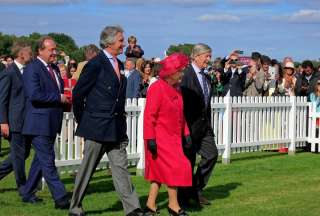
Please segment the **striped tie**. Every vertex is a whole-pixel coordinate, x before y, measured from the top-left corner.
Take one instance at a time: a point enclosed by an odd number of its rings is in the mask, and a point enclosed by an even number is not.
[[[208,88],[207,84],[206,77],[203,71],[200,72],[200,73],[202,77],[202,85],[204,97],[206,106],[208,105],[209,95]]]

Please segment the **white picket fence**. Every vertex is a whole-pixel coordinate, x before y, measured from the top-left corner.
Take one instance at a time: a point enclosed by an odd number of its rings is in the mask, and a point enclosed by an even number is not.
[[[309,121],[310,122],[308,131],[309,130],[310,131],[308,139],[308,141],[311,145],[311,152],[320,152],[320,141],[319,124],[318,126],[316,122],[319,121],[320,124],[320,112],[316,112],[316,108],[315,104],[310,104],[310,108]]]
[[[308,119],[308,113],[311,106],[305,97],[241,97],[235,98],[226,97],[222,98],[213,98],[212,103],[212,124],[219,153],[223,159],[223,163],[230,163],[231,154],[235,153],[277,149],[286,146],[289,150],[289,154],[295,154],[295,148],[304,146],[307,141],[312,141],[320,143],[315,136],[312,138],[306,134],[310,131],[315,134],[315,127],[310,124],[316,121]],[[63,123],[61,134],[56,141],[56,164],[59,169],[74,170],[81,162],[84,139],[74,136],[76,124],[72,113],[65,113]],[[137,166],[137,170],[144,170],[143,116],[145,99],[128,99],[126,104],[127,120],[127,132],[129,139],[129,145],[127,149],[130,164]],[[100,166],[107,166],[108,157],[104,156]]]

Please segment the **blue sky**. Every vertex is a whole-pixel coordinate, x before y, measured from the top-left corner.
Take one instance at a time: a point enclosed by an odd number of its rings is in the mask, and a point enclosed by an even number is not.
[[[213,57],[224,56],[234,49],[244,50],[245,54],[250,55],[252,51],[259,51],[274,58],[281,59],[286,56],[292,56],[295,60],[312,59],[320,59],[320,0],[89,0],[0,0],[0,31],[8,34],[25,35],[34,32],[46,33],[53,32],[63,32],[73,37],[79,46],[91,43],[98,44],[99,35],[104,26],[119,24],[124,28],[126,37],[133,34],[138,38],[138,42],[145,51],[145,57],[151,57],[156,56],[163,57],[164,52],[171,44],[188,43],[206,43],[213,48]]]

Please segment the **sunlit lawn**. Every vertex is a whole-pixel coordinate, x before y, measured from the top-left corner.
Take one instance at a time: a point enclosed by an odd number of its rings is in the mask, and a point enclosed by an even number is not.
[[[192,209],[188,211],[191,215],[207,216],[208,215],[221,215],[225,216],[232,215],[246,216],[250,215],[257,216],[263,215],[270,216],[276,215],[281,216],[320,216],[320,155],[311,153],[298,153],[294,156],[290,156],[273,152],[260,152],[258,153],[245,153],[232,156],[232,163],[229,165],[222,165],[220,160],[215,169],[214,173],[205,191],[205,196],[211,200],[212,204],[201,209]],[[22,203],[15,188],[15,182],[12,174],[0,181],[0,215],[16,216],[67,215],[67,210],[55,210],[53,202],[47,188],[45,190],[38,192],[38,196],[44,199],[44,203],[36,205],[26,204]],[[85,198],[83,202],[83,206],[86,211],[87,215],[104,215],[108,216],[123,215],[122,206],[118,199],[117,195],[114,191],[111,176],[104,170],[96,172],[91,182]],[[140,176],[134,176],[135,169],[131,168],[133,182],[139,195],[142,206],[144,206],[148,194],[149,184]],[[158,200],[158,205],[162,215],[168,215],[166,208],[167,206],[167,195],[163,187]],[[66,186],[68,191],[72,191],[73,185],[73,178],[68,174],[63,174],[61,177]],[[1,154],[0,161],[3,161],[9,149],[6,143]],[[29,157],[28,164],[32,161]]]

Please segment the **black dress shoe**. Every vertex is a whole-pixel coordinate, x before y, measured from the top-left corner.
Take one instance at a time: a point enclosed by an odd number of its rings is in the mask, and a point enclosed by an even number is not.
[[[144,214],[144,212],[139,208],[138,208],[133,211],[127,214],[126,216],[143,216]]]
[[[182,209],[181,209],[177,212],[176,212],[169,207],[168,208],[168,212],[170,216],[188,216],[188,214]]]
[[[155,211],[151,209],[147,206],[146,207],[143,212],[145,213],[142,215],[147,216],[159,216],[160,215],[160,211],[157,209],[155,210],[157,211]]]
[[[201,195],[199,195],[198,198],[200,204],[203,205],[210,205],[211,204],[209,200],[203,196]]]
[[[70,202],[68,198],[66,197],[64,198],[63,198],[59,200],[55,201],[55,208],[58,209],[69,209],[70,205]]]
[[[27,199],[25,198],[22,199],[23,202],[28,203],[34,204],[43,202],[43,199],[37,197],[37,196],[33,196]]]

